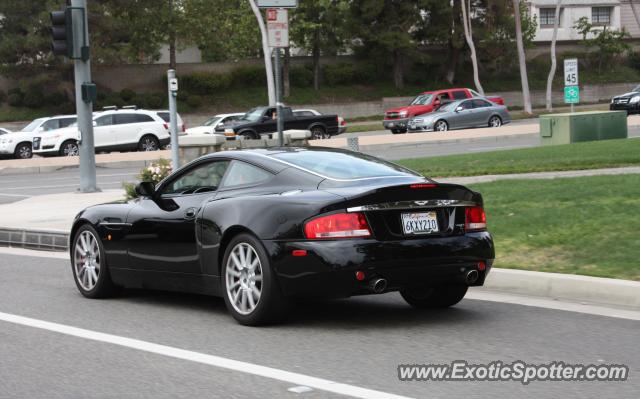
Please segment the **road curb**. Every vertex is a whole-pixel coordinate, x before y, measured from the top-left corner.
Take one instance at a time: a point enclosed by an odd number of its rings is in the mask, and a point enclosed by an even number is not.
[[[40,230],[26,229],[8,228],[0,227],[0,246],[16,247],[23,248],[50,251],[66,251],[68,247],[69,233],[65,231],[57,230]]]
[[[49,173],[63,170],[74,169],[78,169],[79,165],[46,165],[42,166],[10,167],[0,168],[0,175],[29,174],[36,174]],[[96,163],[96,168],[101,169],[135,168],[136,167],[143,168],[154,162],[154,160],[130,160],[126,161],[102,162]]]
[[[598,304],[611,305],[640,310],[640,282],[587,276],[508,269],[493,268],[486,281],[484,287],[489,290],[521,295],[537,296],[553,299],[562,299],[579,302],[586,302]]]

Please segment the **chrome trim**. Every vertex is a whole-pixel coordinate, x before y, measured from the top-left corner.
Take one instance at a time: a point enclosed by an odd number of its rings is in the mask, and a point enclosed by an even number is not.
[[[117,222],[100,222],[99,224],[100,226],[111,227],[128,227],[133,225],[131,223]]]
[[[475,206],[479,204],[471,201],[451,200],[422,200],[418,201],[403,201],[375,204],[347,208],[347,212],[374,211],[379,210],[383,211],[390,210],[415,209],[428,208],[459,207]]]

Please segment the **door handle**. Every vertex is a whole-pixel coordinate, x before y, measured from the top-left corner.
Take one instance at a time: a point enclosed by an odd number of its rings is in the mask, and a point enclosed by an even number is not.
[[[185,211],[185,215],[184,218],[188,220],[193,219],[196,217],[196,212],[197,212],[196,208],[189,208]]]

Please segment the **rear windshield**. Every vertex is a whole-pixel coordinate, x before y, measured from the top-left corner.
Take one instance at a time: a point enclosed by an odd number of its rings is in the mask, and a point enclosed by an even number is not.
[[[384,161],[380,159],[362,154],[340,152],[336,151],[321,151],[298,150],[273,154],[274,158],[282,160],[320,175],[334,179],[354,179],[389,176],[420,176],[413,172],[400,166]]]

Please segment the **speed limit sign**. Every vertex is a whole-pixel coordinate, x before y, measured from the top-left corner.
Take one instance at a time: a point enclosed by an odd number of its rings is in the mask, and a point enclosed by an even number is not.
[[[578,86],[578,60],[574,58],[572,59],[564,59],[564,80],[565,86]]]

